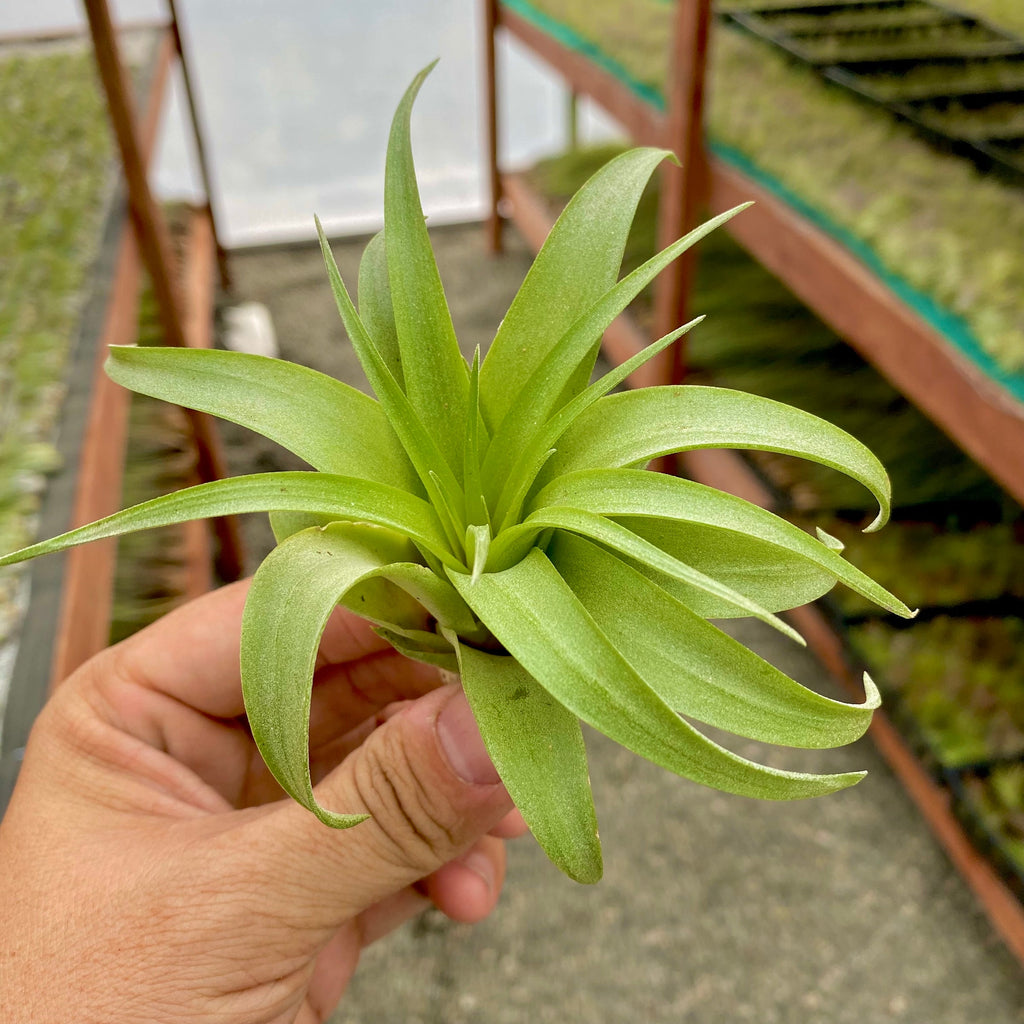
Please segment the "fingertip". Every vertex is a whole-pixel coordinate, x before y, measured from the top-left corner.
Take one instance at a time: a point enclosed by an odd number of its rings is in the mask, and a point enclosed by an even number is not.
[[[505,872],[505,856],[503,842],[492,837],[486,837],[460,857],[448,863],[425,880],[424,887],[426,893],[437,908],[449,918],[460,923],[473,924],[485,919],[493,910],[499,900]]]

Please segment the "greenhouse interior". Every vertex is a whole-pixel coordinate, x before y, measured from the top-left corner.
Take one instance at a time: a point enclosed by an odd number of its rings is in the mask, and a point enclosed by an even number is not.
[[[165,952],[143,919],[190,929],[187,886],[164,803],[180,790],[216,790],[213,739],[141,741],[162,781],[140,819],[119,823],[91,781],[97,755],[53,768],[64,711],[140,654],[151,678],[182,678],[210,631],[227,647],[238,708],[200,696],[189,712],[246,745],[260,789],[196,798],[183,817],[255,822],[288,812],[304,847],[337,848],[337,864],[405,879],[404,851],[386,817],[403,814],[423,847],[405,882],[331,933],[357,943],[321,993],[327,931],[276,1017],[204,1004],[214,1020],[1024,1022],[1024,6],[1015,0],[438,0],[426,5],[167,0],[16,5],[0,16],[0,906],[15,1019],[194,1019],[184,1009],[212,998],[220,940],[192,946],[186,996],[166,979]],[[358,777],[365,752],[444,684],[469,704],[515,823],[482,827],[432,818],[437,803],[426,774],[403,796],[406,763]],[[339,620],[372,656],[397,660],[397,683],[368,671],[357,714],[326,736]],[[105,883],[121,932],[78,946],[75,904],[89,907],[108,843],[139,865],[139,876]],[[280,948],[231,917],[249,985]],[[237,880],[257,906],[276,898],[272,871]],[[154,911],[140,879],[180,879]],[[487,885],[486,913],[451,897]]]

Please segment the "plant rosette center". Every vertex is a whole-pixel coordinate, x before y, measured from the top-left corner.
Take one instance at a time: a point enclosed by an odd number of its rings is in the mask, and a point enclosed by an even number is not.
[[[861,704],[831,700],[799,684],[707,621],[752,615],[802,643],[778,613],[814,600],[839,583],[894,614],[909,616],[907,607],[843,557],[840,542],[820,531],[817,537],[752,504],[716,489],[644,468],[660,456],[695,449],[733,447],[799,456],[848,475],[873,493],[880,510],[869,531],[882,527],[890,512],[890,486],[884,468],[864,445],[823,419],[767,399],[715,387],[667,386],[615,392],[625,378],[700,322],[684,324],[591,384],[602,335],[614,318],[672,261],[743,208],[722,213],[619,279],[623,249],[642,191],[667,152],[646,148],[620,154],[596,173],[564,208],[483,357],[466,362],[459,349],[420,206],[409,133],[412,104],[429,68],[416,77],[398,107],[391,130],[385,174],[385,226],[363,252],[354,303],[317,221],[326,267],[342,322],[376,398],[297,364],[229,351],[113,348],[106,369],[114,380],[138,392],[225,418],[260,432],[305,459],[313,471],[268,473],[211,482],[170,494],[1,558],[1,566],[95,539],[202,517],[249,512],[269,512],[278,544],[255,573],[244,612],[240,654],[244,698],[252,733],[270,770],[288,793],[331,827],[354,827],[366,816],[320,805],[311,783],[308,756],[312,676],[322,631],[339,603],[365,617],[401,653],[459,675],[494,764],[540,845],[561,869],[578,881],[597,881],[602,863],[581,721],[669,771],[730,793],[770,799],[794,799],[831,793],[858,782],[864,773],[807,775],[745,760],[703,734],[694,722],[783,746],[828,749],[862,736],[880,699],[869,677]]]

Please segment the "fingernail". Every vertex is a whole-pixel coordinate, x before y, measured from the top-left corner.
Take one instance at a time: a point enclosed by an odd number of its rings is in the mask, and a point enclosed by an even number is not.
[[[478,876],[485,884],[489,892],[493,891],[495,881],[493,864],[490,858],[478,850],[472,850],[459,861],[463,866]]]
[[[436,728],[441,746],[455,774],[465,782],[480,785],[498,783],[500,779],[486,751],[476,723],[464,694],[456,690],[438,715]]]

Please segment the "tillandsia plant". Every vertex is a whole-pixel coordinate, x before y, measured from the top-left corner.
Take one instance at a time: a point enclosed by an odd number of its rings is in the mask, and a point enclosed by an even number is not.
[[[802,798],[837,791],[858,781],[863,773],[811,775],[765,767],[730,753],[689,724],[690,718],[750,738],[797,747],[825,749],[862,735],[880,698],[869,679],[864,704],[837,703],[801,686],[712,625],[711,617],[754,616],[799,640],[776,613],[816,598],[840,581],[893,613],[909,615],[907,607],[841,557],[831,537],[814,537],[754,505],[701,484],[644,469],[652,458],[689,449],[733,446],[802,456],[847,473],[872,491],[881,509],[869,530],[882,526],[889,512],[889,483],[882,465],[861,443],[821,419],[769,400],[709,387],[668,386],[609,394],[626,376],[693,326],[681,327],[590,384],[602,334],[616,315],[671,261],[736,211],[717,217],[617,281],[623,248],[639,197],[665,151],[629,150],[598,171],[564,209],[483,358],[467,363],[459,351],[420,206],[409,135],[412,104],[428,68],[415,79],[397,109],[386,154],[385,229],[368,244],[359,269],[357,313],[318,222],[320,241],[340,316],[377,398],[285,361],[220,351],[114,348],[107,372],[125,387],[249,426],[294,452],[317,470],[244,476],[190,487],[1,558],[4,565],[94,539],[204,516],[269,511],[279,544],[255,573],[242,621],[241,668],[248,719],[261,752],[282,787],[329,826],[353,827],[366,817],[318,804],[308,768],[308,731],[313,667],[322,630],[339,603],[363,615],[404,655],[458,672],[494,763],[538,841],[556,864],[577,881],[598,880],[601,855],[580,720],[670,771],[731,793],[774,799]]]

